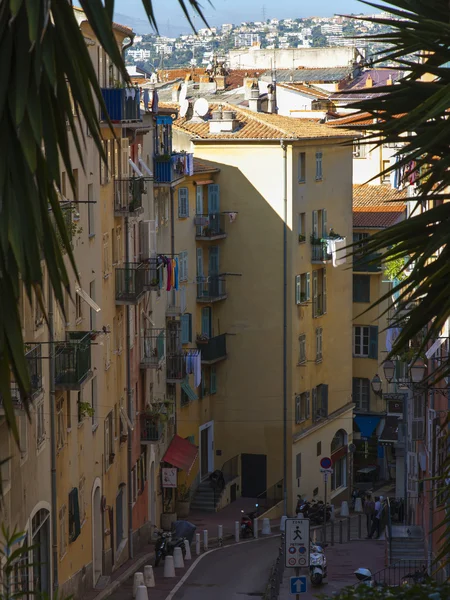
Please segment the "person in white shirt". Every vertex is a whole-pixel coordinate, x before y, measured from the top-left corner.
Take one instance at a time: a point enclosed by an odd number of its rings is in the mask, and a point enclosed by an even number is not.
[[[368,537],[369,539],[373,539],[372,538],[376,531],[376,538],[380,538],[380,532],[381,518],[383,510],[383,502],[382,504],[383,497],[375,497],[374,518],[373,517],[372,527],[371,531]]]

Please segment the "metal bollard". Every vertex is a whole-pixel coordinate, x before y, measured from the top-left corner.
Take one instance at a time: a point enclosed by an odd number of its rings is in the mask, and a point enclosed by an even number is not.
[[[196,533],[196,541],[195,546],[196,554],[199,555],[200,555],[201,550],[200,549],[200,533]]]
[[[204,529],[206,530],[203,530],[203,543],[204,551],[207,551],[208,549],[208,530]]]
[[[334,539],[335,535],[334,526],[334,521],[331,521],[331,545],[334,546]]]
[[[351,538],[350,533],[350,517],[348,517],[347,520],[347,540],[349,543]]]
[[[254,518],[253,524],[253,528],[254,538],[257,539],[258,537],[258,518]]]
[[[359,514],[358,517],[358,539],[361,539],[362,537],[362,514]]]
[[[339,522],[339,543],[342,544],[343,542],[343,523],[341,519]]]
[[[238,542],[239,542],[239,529],[240,525],[239,521],[235,521],[235,541]]]
[[[184,540],[185,554],[185,560],[191,560],[192,558],[190,545],[188,540],[186,539]]]
[[[219,546],[222,546],[223,544],[223,525],[218,525],[218,542]]]

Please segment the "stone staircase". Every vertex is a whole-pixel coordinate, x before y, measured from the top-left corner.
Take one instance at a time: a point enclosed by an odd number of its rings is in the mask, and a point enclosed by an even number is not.
[[[420,561],[425,559],[425,541],[423,527],[412,525],[394,525],[392,528],[390,544],[387,540],[389,565],[402,561]]]
[[[197,489],[194,497],[191,503],[191,509],[200,511],[209,512],[215,512],[216,508],[221,496],[221,492],[216,490],[215,492],[213,488],[210,484],[209,479],[200,483]]]

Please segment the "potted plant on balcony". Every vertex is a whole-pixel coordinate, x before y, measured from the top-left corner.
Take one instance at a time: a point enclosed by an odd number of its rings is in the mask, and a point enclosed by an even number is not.
[[[171,489],[170,494],[165,497],[163,504],[163,512],[161,515],[161,528],[166,531],[171,531],[172,524],[177,520],[177,512],[174,512],[172,508],[173,503]]]
[[[184,518],[188,517],[190,510],[190,488],[186,484],[182,484],[178,486],[177,491],[176,509],[177,517],[180,518]]]
[[[206,344],[209,340],[209,338],[207,334],[203,333],[199,334],[197,334],[196,338],[196,342],[202,344]]]
[[[306,236],[302,234],[299,234],[298,239],[299,243],[305,242],[306,238]]]

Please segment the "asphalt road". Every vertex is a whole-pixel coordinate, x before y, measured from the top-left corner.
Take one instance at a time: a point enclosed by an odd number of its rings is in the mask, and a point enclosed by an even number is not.
[[[280,537],[274,537],[224,548],[208,555],[200,561],[191,574],[174,596],[173,600],[236,600],[241,600],[261,598],[266,587],[271,567],[277,555],[277,549],[280,543]]]

